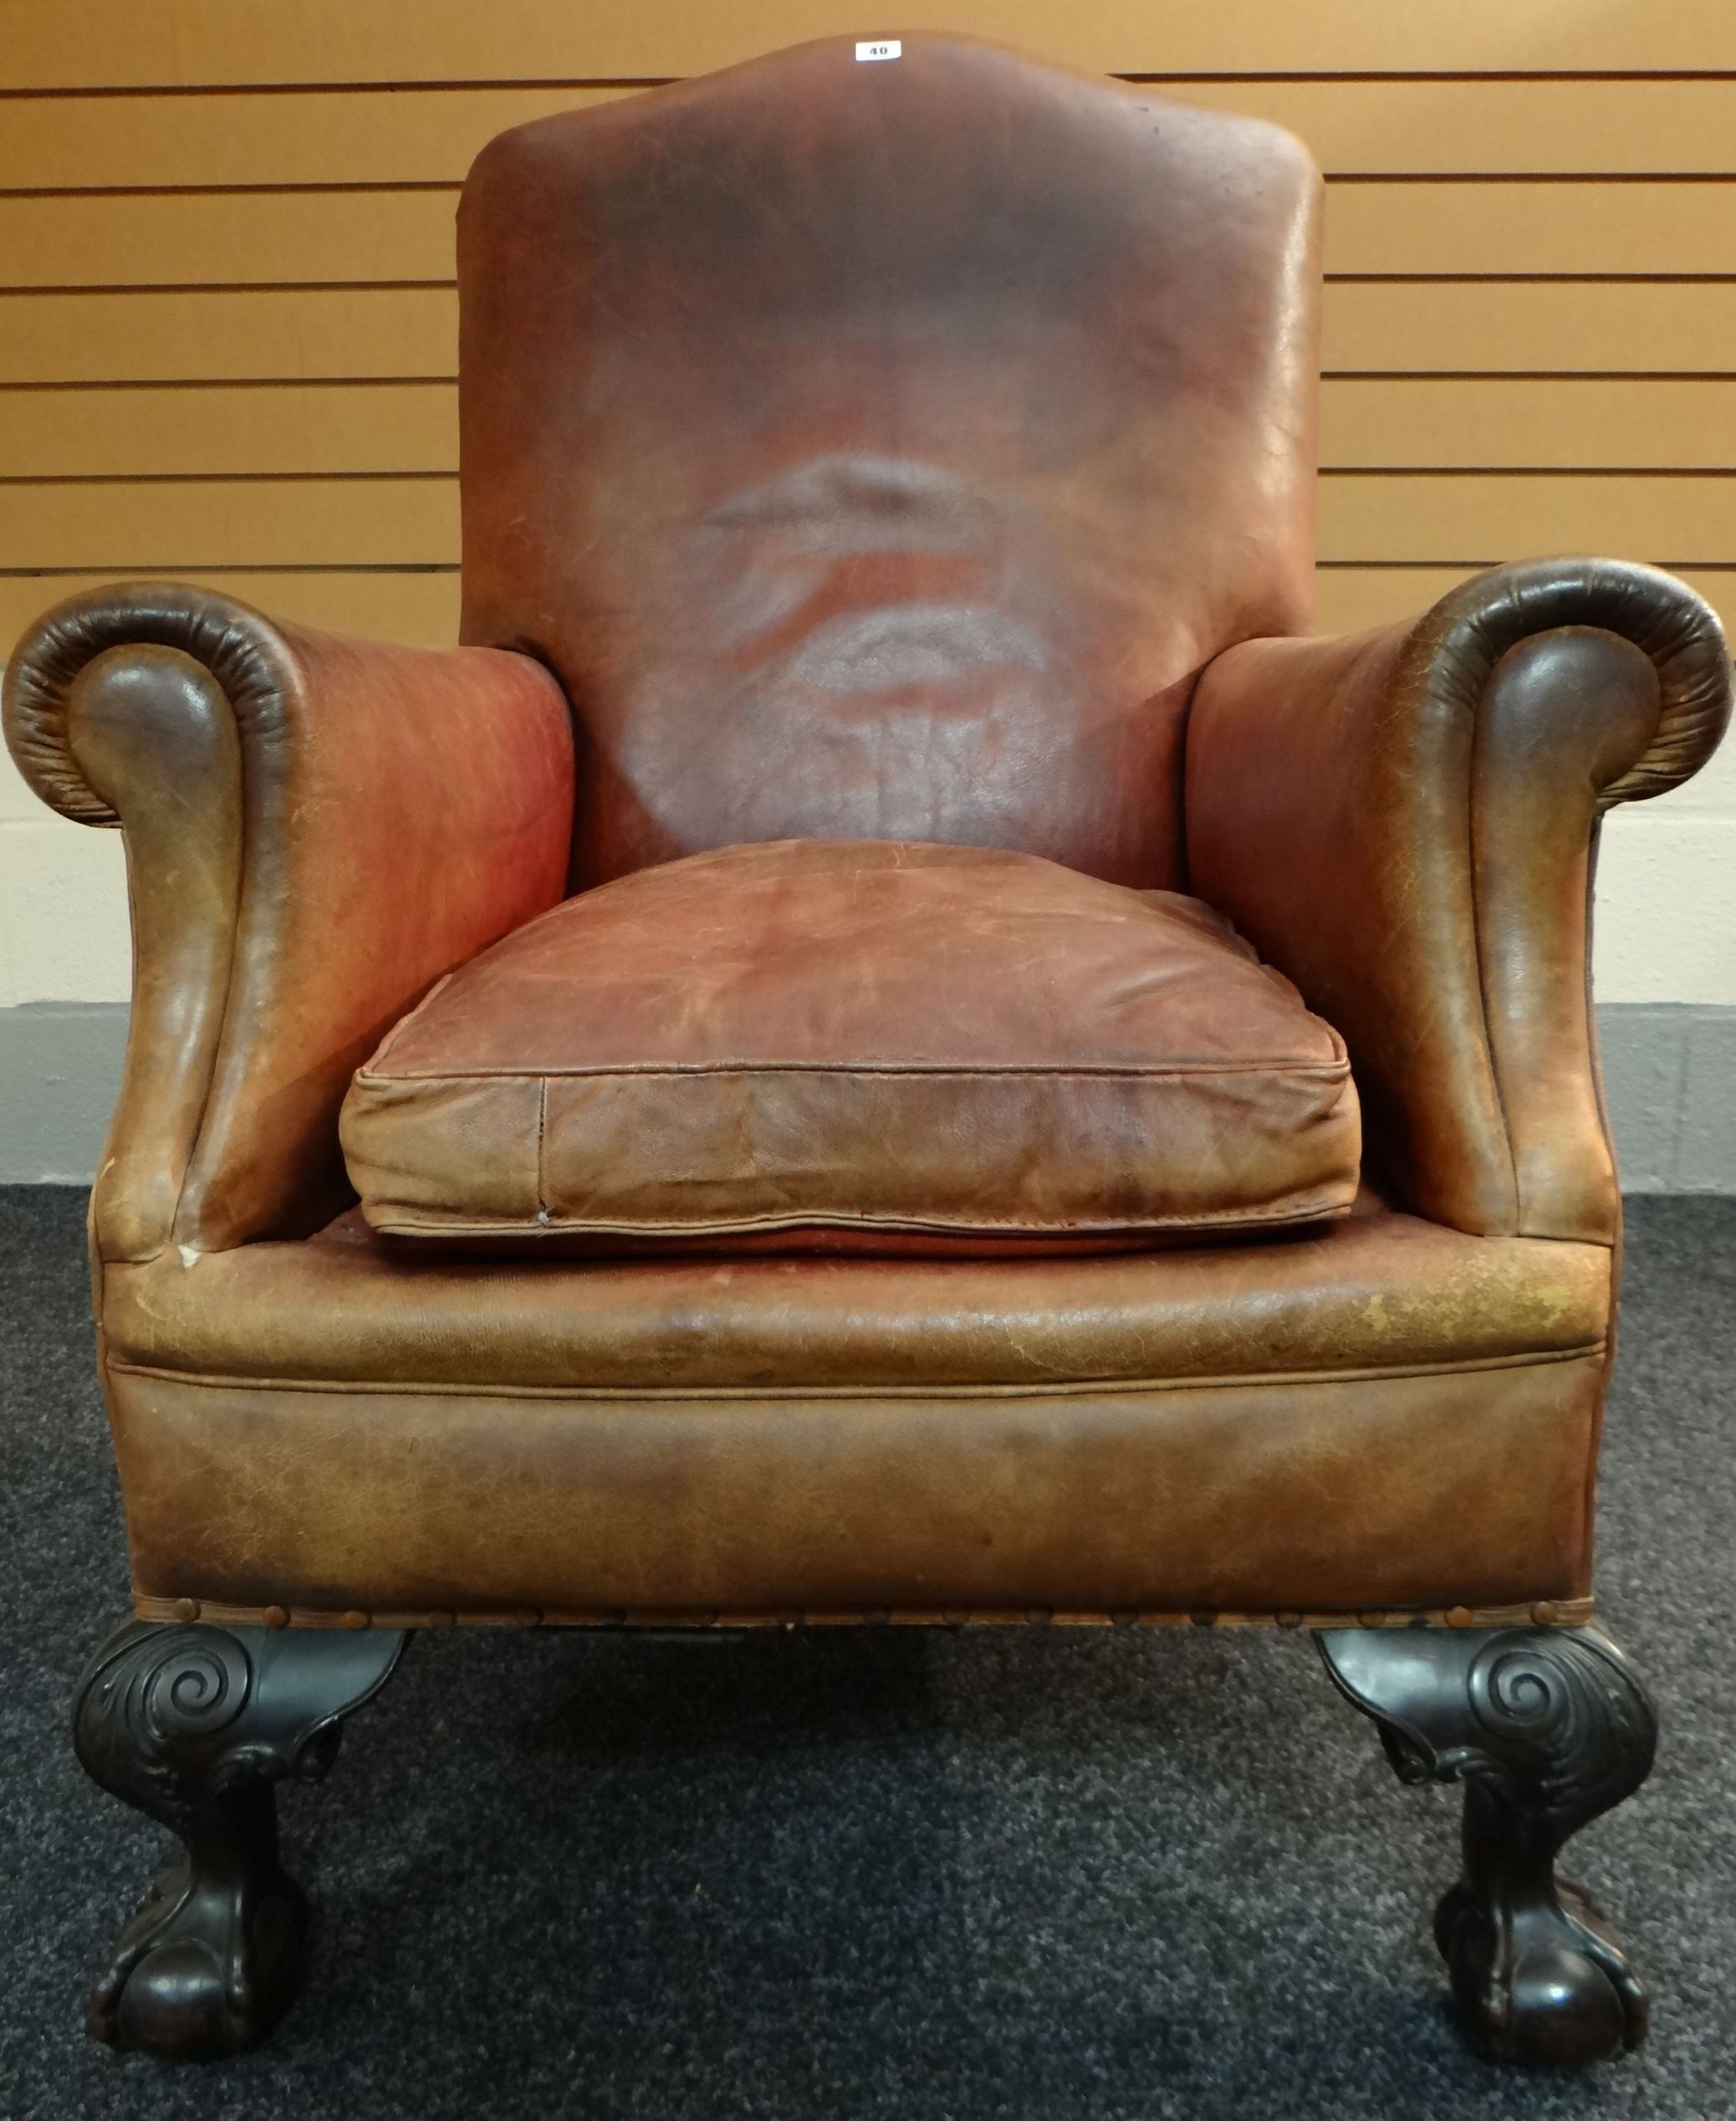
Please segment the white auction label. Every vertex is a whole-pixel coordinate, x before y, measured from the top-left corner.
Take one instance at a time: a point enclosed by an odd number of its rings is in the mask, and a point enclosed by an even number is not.
[[[897,59],[901,54],[901,42],[896,39],[884,40],[857,41],[855,47],[855,58],[859,62],[882,61]]]

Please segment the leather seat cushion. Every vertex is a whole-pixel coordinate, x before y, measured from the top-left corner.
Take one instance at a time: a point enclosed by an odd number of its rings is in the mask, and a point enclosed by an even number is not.
[[[1209,907],[1173,892],[1137,892],[1019,852],[921,843],[790,841],[728,847],[636,873],[569,899],[448,977],[392,1032],[355,1080],[342,1116],[345,1153],[366,1217],[377,1230],[406,1239],[618,1251],[668,1245],[1046,1250],[1136,1244],[1320,1221],[1348,1212],[1361,1153],[1358,1106],[1342,1043]]]

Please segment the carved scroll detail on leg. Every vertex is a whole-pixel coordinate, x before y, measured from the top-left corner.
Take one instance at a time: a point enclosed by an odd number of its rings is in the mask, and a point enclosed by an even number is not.
[[[1474,2040],[1495,2058],[1554,2066],[1585,2063],[1641,2043],[1647,2027],[1647,1996],[1602,1914],[1583,1888],[1555,1873],[1555,1854],[1573,1832],[1631,1795],[1650,1771],[1656,1745],[1656,1712],[1631,1662],[1601,1630],[1534,1628],[1484,1631],[1329,1631],[1317,1637],[1329,1672],[1350,1701],[1376,1721],[1388,1757],[1402,1781],[1459,1781],[1464,1784],[1463,1873],[1437,1908],[1435,1931],[1463,2016]]]
[[[126,1622],[104,1643],[77,1685],[72,1715],[74,1750],[94,1781],[176,1832],[186,1852],[161,1875],[124,1933],[91,1997],[91,2030],[105,2042],[170,2058],[204,2058],[233,2052],[263,2037],[292,1999],[301,1978],[308,1924],[306,1896],[279,1863],[273,1783],[287,1777],[319,1780],[336,1756],[343,1717],[374,1695],[390,1676],[406,1639],[397,1631],[322,1633]]]

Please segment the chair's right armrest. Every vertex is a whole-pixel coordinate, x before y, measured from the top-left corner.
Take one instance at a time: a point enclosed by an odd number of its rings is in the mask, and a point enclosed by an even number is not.
[[[7,670],[3,712],[8,747],[35,792],[68,818],[124,831],[134,932],[134,1001],[121,1093],[92,1202],[99,1259],[141,1259],[174,1242],[190,1256],[263,1237],[305,1234],[349,1198],[335,1123],[350,1076],[386,1030],[442,974],[560,898],[569,859],[573,779],[570,711],[554,677],[529,657],[488,649],[414,650],[339,638],[283,625],[212,593],[173,585],[105,587],[58,606],[25,636]]]
[[[1731,666],[1715,616],[1684,584],[1648,567],[1589,559],[1543,561],[1494,570],[1463,584],[1419,619],[1354,638],[1250,641],[1216,657],[1196,687],[1187,732],[1185,811],[1191,887],[1228,915],[1347,1041],[1376,1163],[1414,1210],[1467,1231],[1612,1241],[1620,1204],[1597,1081],[1586,953],[1597,820],[1611,804],[1663,792],[1694,773],[1716,744],[1730,713]]]

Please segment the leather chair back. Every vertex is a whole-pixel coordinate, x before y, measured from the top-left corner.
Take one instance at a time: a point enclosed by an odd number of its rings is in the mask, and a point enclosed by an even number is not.
[[[460,211],[465,640],[523,650],[548,663],[569,693],[578,731],[575,887],[713,845],[790,836],[916,838],[1018,848],[1138,886],[1180,882],[1180,739],[1193,676],[1218,650],[1245,636],[1305,631],[1311,611],[1317,177],[1289,135],[962,40],[922,36],[890,61],[859,63],[850,39],[826,39],[646,95],[522,126],[490,143],[470,174]]]

